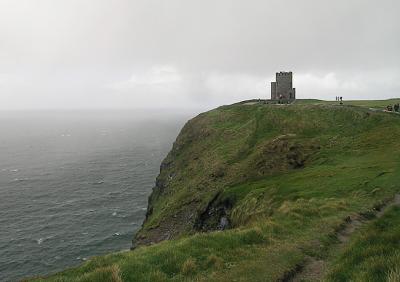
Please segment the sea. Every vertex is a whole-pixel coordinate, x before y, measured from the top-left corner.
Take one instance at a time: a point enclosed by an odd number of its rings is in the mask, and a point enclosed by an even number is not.
[[[177,111],[157,111],[135,110],[107,111],[83,110],[81,111],[10,111],[0,112],[0,281],[17,281],[27,277],[50,274],[80,264],[93,256],[129,249],[135,232],[140,228],[145,216],[148,198],[154,185],[161,161],[172,147],[173,142],[187,119],[191,117],[192,113]]]

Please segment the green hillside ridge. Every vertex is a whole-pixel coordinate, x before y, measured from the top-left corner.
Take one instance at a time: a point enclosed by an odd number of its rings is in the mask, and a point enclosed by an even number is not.
[[[298,100],[294,105],[240,104],[220,107],[193,118],[183,127],[170,152],[161,165],[161,170],[150,198],[146,220],[134,240],[135,250],[96,257],[79,266],[45,278],[37,278],[32,281],[285,281],[293,280],[310,260],[323,261],[324,268],[316,279],[324,277],[329,281],[346,281],[350,279],[364,281],[386,281],[400,277],[400,246],[400,231],[396,223],[400,222],[400,211],[396,206],[386,209],[381,217],[374,219],[378,209],[384,207],[400,190],[400,115],[369,110],[369,108],[382,108],[400,100],[372,101],[354,101],[344,106],[325,101]],[[363,227],[352,232],[348,243],[341,243],[338,236],[346,224],[357,215],[362,216]],[[382,255],[389,245],[391,251],[389,255]]]

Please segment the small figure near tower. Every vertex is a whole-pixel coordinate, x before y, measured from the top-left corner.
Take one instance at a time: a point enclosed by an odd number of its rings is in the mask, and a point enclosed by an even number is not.
[[[295,88],[292,87],[292,72],[278,72],[280,73],[276,73],[276,82],[271,82],[271,100],[280,103],[289,103],[293,102],[296,98]]]

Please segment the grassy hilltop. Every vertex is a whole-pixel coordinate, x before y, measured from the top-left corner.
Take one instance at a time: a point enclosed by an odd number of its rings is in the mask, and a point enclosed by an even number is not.
[[[292,105],[268,105],[260,103],[238,104],[223,106],[195,117],[186,124],[177,138],[172,149],[161,165],[161,170],[150,198],[146,220],[134,240],[137,247],[134,251],[122,252],[93,258],[82,265],[36,281],[284,281],[319,280],[323,278],[329,281],[400,281],[400,208],[393,199],[400,190],[400,115],[369,110],[399,101],[351,101],[350,105],[340,106],[330,102],[314,100],[298,101]]]

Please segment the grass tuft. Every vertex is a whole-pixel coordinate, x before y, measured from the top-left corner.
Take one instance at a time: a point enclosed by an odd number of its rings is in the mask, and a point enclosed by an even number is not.
[[[388,282],[400,282],[400,267],[398,267],[393,269],[392,268],[389,272],[388,277]]]
[[[181,270],[181,272],[185,275],[192,275],[196,272],[197,268],[197,266],[196,261],[192,258],[188,258],[183,264]]]
[[[150,272],[148,277],[148,281],[155,282],[163,282],[168,280],[168,279],[167,275],[159,270],[158,271],[157,269]]]
[[[81,282],[89,282],[93,281],[100,282],[122,282],[122,280],[120,276],[119,267],[116,265],[110,265],[112,266],[98,268],[93,271],[89,273],[84,274],[78,281]]]
[[[207,267],[212,267],[216,269],[222,269],[224,267],[224,263],[223,259],[213,254],[212,254],[208,256],[206,262]]]

